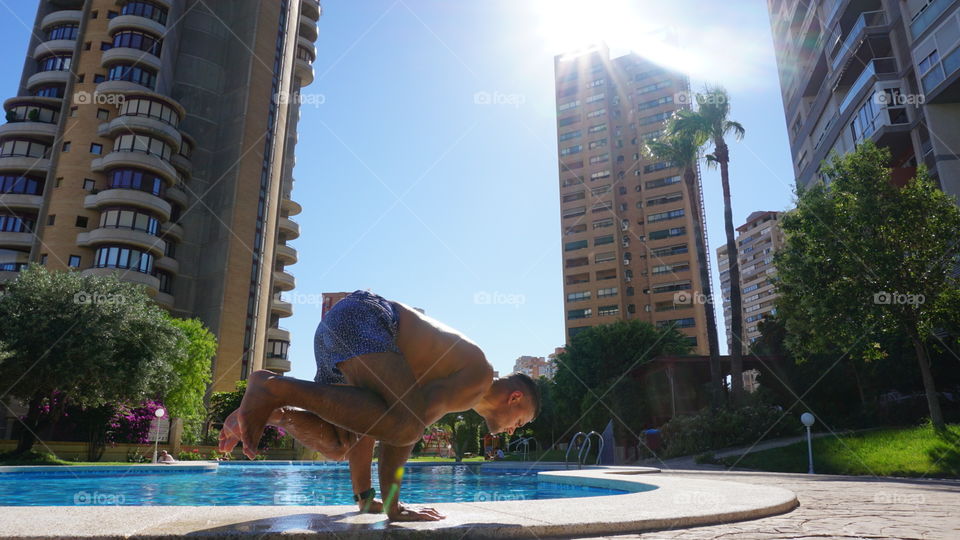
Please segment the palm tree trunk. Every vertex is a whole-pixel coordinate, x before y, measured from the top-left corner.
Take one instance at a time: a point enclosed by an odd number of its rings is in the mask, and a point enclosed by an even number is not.
[[[921,374],[933,426],[938,431],[943,431],[945,428],[945,423],[938,397],[926,349],[923,342],[918,333],[914,330],[910,334],[916,353],[918,363],[919,363]]]
[[[710,389],[711,407],[715,410],[720,407],[722,398],[718,334],[715,313],[710,274],[708,268],[705,242],[704,225],[701,221],[699,192],[696,188],[696,175],[692,167],[686,167],[684,175],[691,208],[695,239],[695,248],[700,275],[702,292],[706,300],[705,309],[708,342],[709,364],[711,380]]]
[[[725,228],[726,235],[730,282],[731,334],[730,354],[731,360],[731,392],[734,403],[739,403],[743,394],[743,386],[742,373],[743,369],[742,356],[743,336],[742,325],[742,303],[740,285],[740,274],[738,257],[739,253],[736,243],[732,214],[732,210],[728,163],[729,159],[728,149],[722,138],[716,141],[715,155],[720,167],[723,192]]]

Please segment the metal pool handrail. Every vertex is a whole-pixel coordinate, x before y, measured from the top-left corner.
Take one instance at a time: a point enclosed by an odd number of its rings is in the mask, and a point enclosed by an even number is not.
[[[582,431],[574,434],[570,442],[566,451],[564,465],[565,465],[565,469],[568,468],[568,460],[570,451],[574,446],[578,437],[582,436],[586,441],[587,435]],[[578,456],[578,468],[580,468],[580,464],[579,453]]]

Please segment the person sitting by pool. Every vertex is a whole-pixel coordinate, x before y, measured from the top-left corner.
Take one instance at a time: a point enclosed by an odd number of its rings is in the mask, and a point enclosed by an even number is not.
[[[161,463],[175,463],[178,461],[174,457],[165,450],[162,450],[159,457],[158,462]]]
[[[242,441],[244,455],[253,460],[266,424],[281,427],[301,442],[334,460],[349,459],[355,499],[363,511],[386,512],[391,520],[410,521],[438,520],[444,517],[432,508],[416,508],[399,503],[399,492],[403,468],[415,443],[429,426],[448,413],[473,409],[484,418],[490,433],[510,433],[537,417],[541,399],[536,385],[530,377],[517,373],[497,380],[480,347],[454,329],[403,304],[366,291],[355,291],[334,305],[321,322],[315,334],[315,352],[318,370],[314,382],[285,377],[263,370],[250,374],[240,407],[227,418],[220,433],[219,451],[228,452]],[[376,500],[370,477],[374,441],[380,441],[379,482],[384,502]]]
[[[497,449],[494,459],[497,460],[502,460],[506,457],[502,449]]]

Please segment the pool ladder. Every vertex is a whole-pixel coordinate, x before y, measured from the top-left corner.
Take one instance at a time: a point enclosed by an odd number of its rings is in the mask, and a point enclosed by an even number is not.
[[[585,433],[581,431],[576,433],[571,439],[566,452],[564,464],[565,468],[569,468],[568,464],[570,451],[576,445],[578,438],[582,437],[582,441],[577,456],[578,469],[582,468],[585,459],[589,456],[589,452],[591,447],[591,437],[596,435],[599,441],[597,458],[595,464],[599,465],[604,445],[604,441],[602,435],[595,431]]]
[[[528,457],[529,445],[531,439],[536,445],[539,450],[539,442],[532,436],[528,437],[522,438],[512,442],[513,443],[508,444],[508,451],[511,444],[514,445],[514,451],[519,451],[522,447],[522,460],[526,461]]]

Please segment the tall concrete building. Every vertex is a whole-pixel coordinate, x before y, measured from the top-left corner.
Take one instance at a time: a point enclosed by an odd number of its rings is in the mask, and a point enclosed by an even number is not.
[[[672,326],[687,335],[699,354],[706,354],[707,346],[704,303],[675,303],[675,291],[702,291],[694,243],[693,212],[703,213],[701,201],[689,201],[682,180],[683,171],[669,163],[643,158],[644,143],[663,134],[664,122],[687,102],[689,83],[687,76],[668,70],[634,54],[611,59],[608,49],[602,45],[586,51],[556,57],[555,62],[564,292],[567,339],[588,327],[636,318],[660,326]]]
[[[742,340],[744,353],[749,352],[749,345],[762,335],[757,326],[767,315],[775,313],[774,302],[777,296],[770,278],[777,272],[773,263],[774,253],[782,247],[785,240],[780,224],[782,212],[770,211],[758,211],[750,214],[745,223],[737,228],[738,236],[736,241],[740,267],[740,285],[743,311],[740,315],[743,322],[744,335]],[[732,347],[730,292],[731,287],[727,246],[723,245],[717,249],[718,267],[720,274],[726,332],[728,347]]]
[[[925,163],[944,191],[958,196],[960,189],[960,109],[960,0],[767,0],[797,185],[805,186],[819,176],[821,162],[833,151],[844,154],[868,138],[892,151],[895,182],[901,183],[913,176],[919,163]]]
[[[553,360],[542,357],[526,356],[526,355],[518,358],[515,362],[513,371],[517,373],[523,373],[535,380],[541,377],[552,379],[555,373],[555,367]]]
[[[286,267],[296,262],[298,253],[287,243],[299,235],[299,226],[289,218],[301,210],[291,198],[300,88],[312,82],[320,4],[315,0],[239,0],[208,2],[197,0],[40,0],[17,96],[5,101],[7,123],[0,128],[0,266],[2,279],[13,279],[28,262],[38,262],[53,270],[73,270],[96,275],[118,273],[122,279],[143,285],[156,302],[178,317],[198,317],[218,336],[219,346],[214,363],[213,390],[228,390],[258,367],[288,372],[289,333],[279,327],[279,320],[292,314],[292,307],[278,296],[296,285]]]

